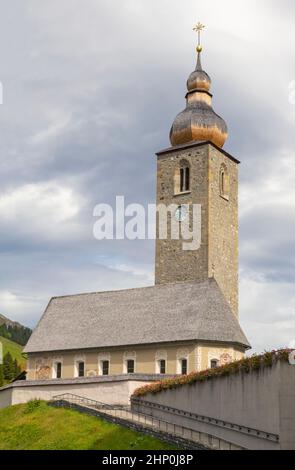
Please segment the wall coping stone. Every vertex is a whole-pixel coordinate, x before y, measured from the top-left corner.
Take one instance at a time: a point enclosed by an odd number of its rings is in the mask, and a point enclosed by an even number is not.
[[[0,392],[8,389],[22,387],[42,386],[59,385],[64,385],[102,383],[114,382],[131,381],[142,381],[147,382],[158,381],[162,380],[166,378],[172,378],[177,375],[161,374],[142,374],[137,373],[133,374],[110,375],[106,376],[85,377],[66,379],[58,379],[36,380],[22,380],[10,383],[0,388]]]

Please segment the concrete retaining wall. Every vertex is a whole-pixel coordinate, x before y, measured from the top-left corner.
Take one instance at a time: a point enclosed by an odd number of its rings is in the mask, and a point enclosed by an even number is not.
[[[173,389],[132,399],[132,408],[136,411],[149,414],[173,423],[182,425],[224,440],[235,445],[250,449],[295,449],[295,367],[285,362],[279,362],[271,367],[266,367],[262,370],[236,374],[226,377],[215,378],[204,382],[198,382]]]
[[[54,396],[66,393],[70,393],[99,401],[104,403],[126,405],[130,404],[130,397],[136,388],[150,383],[164,376],[152,375],[134,374],[130,375],[126,374],[121,376],[114,376],[60,380],[26,381],[18,381],[0,389],[0,408],[21,403],[25,403],[32,399],[51,400]]]

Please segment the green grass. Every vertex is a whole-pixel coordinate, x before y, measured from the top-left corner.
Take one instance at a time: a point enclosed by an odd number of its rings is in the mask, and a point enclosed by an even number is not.
[[[52,407],[41,401],[35,400],[26,404],[13,406],[0,410],[0,450],[160,450],[177,449],[167,444],[151,437],[105,421],[100,419],[83,414],[73,410]]]
[[[24,370],[26,366],[26,361],[22,356],[21,352],[22,354],[23,347],[20,345],[6,338],[0,336],[0,342],[2,343],[3,347],[3,357],[9,350],[14,360],[15,358]]]

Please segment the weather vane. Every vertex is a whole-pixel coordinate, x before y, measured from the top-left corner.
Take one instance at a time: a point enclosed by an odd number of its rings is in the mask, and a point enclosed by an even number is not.
[[[197,52],[201,52],[202,51],[201,40],[201,33],[202,31],[205,27],[205,25],[204,25],[199,22],[194,26],[193,30],[197,32],[198,36],[198,39]]]

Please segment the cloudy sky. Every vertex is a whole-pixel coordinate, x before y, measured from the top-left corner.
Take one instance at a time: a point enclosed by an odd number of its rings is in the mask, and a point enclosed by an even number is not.
[[[0,20],[0,77],[3,87],[3,103],[0,107],[0,189],[0,313],[33,327],[52,295],[149,285],[153,283],[154,243],[150,241],[95,241],[92,234],[94,205],[103,202],[114,203],[115,195],[125,195],[126,201],[146,204],[155,200],[155,151],[168,146],[169,128],[175,116],[184,106],[185,82],[195,63],[194,51],[196,38],[191,28],[198,19],[205,23],[203,65],[213,80],[214,109],[226,119],[231,134],[224,148],[241,160],[240,173],[240,311],[241,323],[255,350],[288,345],[295,337],[295,168],[294,135],[295,113],[294,21],[295,7],[293,0],[247,0],[193,0],[49,0],[2,0]]]

